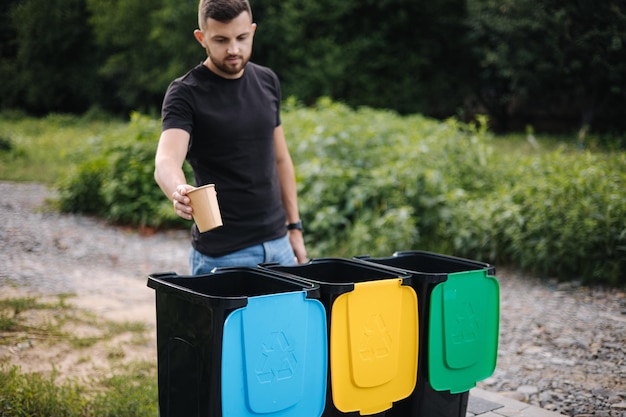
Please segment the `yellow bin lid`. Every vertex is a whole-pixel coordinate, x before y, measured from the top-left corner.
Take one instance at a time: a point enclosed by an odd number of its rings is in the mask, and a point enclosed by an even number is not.
[[[392,407],[392,403],[408,397],[414,391],[417,375],[418,353],[418,303],[416,293],[412,287],[402,285],[402,279],[387,279],[383,280],[355,283],[353,291],[338,296],[332,305],[329,351],[332,396],[336,408],[344,413],[357,411],[362,415],[379,413]]]

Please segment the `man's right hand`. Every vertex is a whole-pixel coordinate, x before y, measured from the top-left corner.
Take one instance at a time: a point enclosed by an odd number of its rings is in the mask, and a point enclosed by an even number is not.
[[[188,204],[190,204],[190,200],[187,193],[195,188],[191,185],[185,184],[181,184],[176,187],[176,189],[172,195],[173,206],[177,215],[182,218],[188,220],[192,220],[192,207]]]

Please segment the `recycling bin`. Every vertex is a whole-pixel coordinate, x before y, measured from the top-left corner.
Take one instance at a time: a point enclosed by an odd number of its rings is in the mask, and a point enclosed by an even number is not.
[[[318,258],[298,266],[262,265],[262,268],[289,274],[309,281],[320,286],[320,299],[325,308],[327,316],[329,352],[328,395],[323,416],[328,417],[351,415],[383,415],[393,407],[393,403],[408,397],[413,391],[416,383],[418,350],[418,312],[417,297],[410,283],[411,277],[409,273],[389,269],[355,260],[336,258]]]
[[[208,274],[192,276],[180,276],[174,273],[153,274],[148,277],[148,287],[155,289],[157,329],[159,412],[160,417],[242,417],[262,415],[268,417],[321,417],[326,399],[328,358],[326,313],[319,297],[319,286],[274,272],[261,270],[257,268],[242,267],[217,269]]]
[[[499,327],[499,285],[495,275],[495,267],[485,263],[423,251],[402,251],[385,258],[357,257],[363,261],[410,273],[412,277],[412,286],[416,290],[419,302],[420,331],[419,366],[418,379],[415,391],[410,397],[396,404],[388,415],[392,417],[465,417],[469,396],[469,390],[479,381],[491,376],[496,366]]]

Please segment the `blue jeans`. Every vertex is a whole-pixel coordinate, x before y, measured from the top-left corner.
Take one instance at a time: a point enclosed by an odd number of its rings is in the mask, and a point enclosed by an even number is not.
[[[192,247],[189,258],[192,275],[207,274],[217,267],[227,267],[256,266],[263,263],[278,263],[282,265],[296,265],[295,256],[287,235],[284,237],[253,246],[219,257],[210,257],[199,252]]]

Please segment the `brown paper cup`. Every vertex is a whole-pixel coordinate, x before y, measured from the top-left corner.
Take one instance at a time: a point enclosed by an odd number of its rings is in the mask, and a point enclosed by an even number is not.
[[[223,225],[214,184],[210,184],[196,188],[186,194],[191,200],[190,205],[193,209],[192,216],[198,228],[201,233],[208,231]]]

